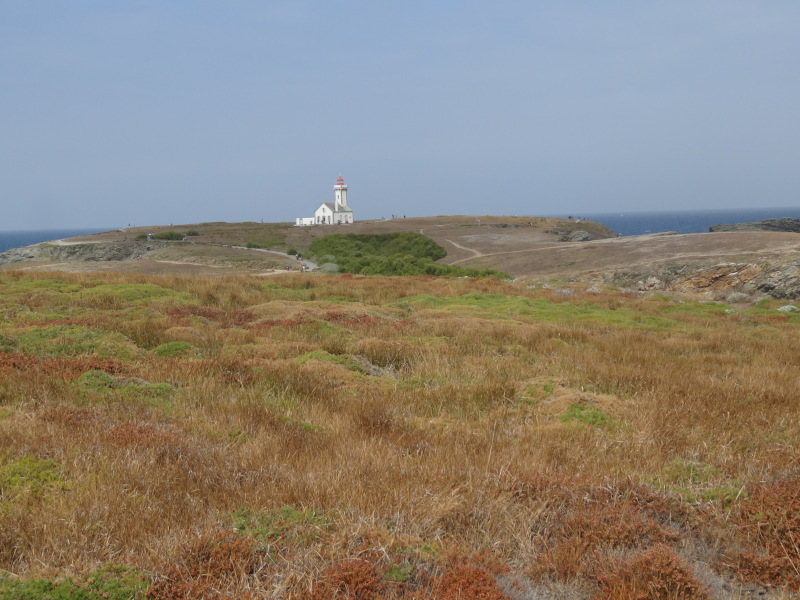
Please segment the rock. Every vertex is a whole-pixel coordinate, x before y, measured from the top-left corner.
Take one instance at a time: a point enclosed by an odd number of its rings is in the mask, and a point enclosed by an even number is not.
[[[117,243],[87,243],[67,244],[63,245],[45,242],[39,244],[8,250],[0,255],[0,264],[27,261],[68,261],[73,260],[96,261],[121,261],[132,260],[154,249],[166,246],[168,243],[141,242]]]
[[[577,230],[569,233],[562,241],[575,242],[589,241],[591,238],[590,234],[584,230]]]
[[[791,305],[785,305],[780,307],[776,310],[783,312],[793,312],[799,310],[797,306]]]
[[[738,292],[733,292],[729,294],[726,298],[727,301],[731,303],[741,303],[750,302],[751,298],[748,294],[736,291]]]
[[[725,232],[748,231],[767,231],[800,233],[800,219],[784,217],[780,219],[767,219],[762,221],[746,223],[729,224],[713,225],[709,228],[709,232]]]
[[[657,278],[653,276],[650,276],[645,282],[645,284],[648,289],[652,289],[661,287],[661,281]]]
[[[590,241],[592,238],[590,232],[583,230],[550,230],[545,233],[558,234],[560,242],[575,242]]]

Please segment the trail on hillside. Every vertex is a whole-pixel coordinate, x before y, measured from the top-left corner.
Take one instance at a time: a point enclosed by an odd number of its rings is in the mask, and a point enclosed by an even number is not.
[[[473,252],[474,256],[463,259],[458,260],[449,264],[455,264],[456,262],[460,262],[466,260],[470,260],[477,257],[485,256],[485,254],[477,250],[470,248],[464,246],[453,241],[449,239],[444,238],[444,241],[446,241],[458,248],[466,251]]]

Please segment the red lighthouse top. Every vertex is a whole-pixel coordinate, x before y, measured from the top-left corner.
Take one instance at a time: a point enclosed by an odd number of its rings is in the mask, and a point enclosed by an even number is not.
[[[339,176],[337,180],[337,183],[343,183],[343,179],[342,176]]]

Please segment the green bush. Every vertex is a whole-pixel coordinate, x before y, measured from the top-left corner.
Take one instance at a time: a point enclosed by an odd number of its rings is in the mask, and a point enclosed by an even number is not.
[[[488,270],[469,269],[433,262],[446,256],[446,250],[426,236],[411,232],[380,234],[334,234],[314,240],[311,245],[311,250],[318,256],[332,256],[340,272],[370,275],[401,276],[408,275],[461,276],[478,277],[495,276],[504,278],[506,274]]]
[[[198,231],[194,230],[188,230],[186,233],[187,236],[199,236],[200,234]]]
[[[165,232],[158,233],[153,235],[153,238],[159,240],[165,240],[178,241],[182,240],[185,236],[179,232],[173,231],[169,231]]]

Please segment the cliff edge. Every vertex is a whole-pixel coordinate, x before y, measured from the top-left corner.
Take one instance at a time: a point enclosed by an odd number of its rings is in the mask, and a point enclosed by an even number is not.
[[[800,233],[800,219],[784,217],[780,219],[767,219],[762,221],[745,223],[713,225],[709,227],[709,232],[730,232],[753,231],[764,231],[783,232]]]

